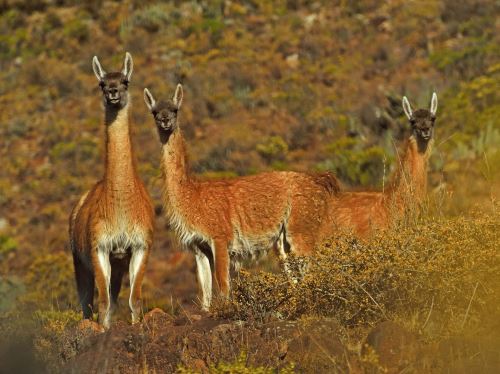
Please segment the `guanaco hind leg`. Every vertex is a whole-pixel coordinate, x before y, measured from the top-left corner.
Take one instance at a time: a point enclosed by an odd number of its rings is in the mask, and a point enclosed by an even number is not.
[[[82,261],[77,253],[73,252],[73,260],[75,272],[75,276],[76,280],[79,299],[82,309],[84,319],[92,319],[93,309],[94,285],[95,287],[94,275],[90,269],[89,270]]]
[[[129,265],[130,293],[129,304],[132,314],[132,323],[137,323],[140,319],[142,308],[142,286],[148,254],[149,247],[143,246],[145,247],[140,247],[133,250]]]
[[[97,262],[94,266],[95,277],[98,293],[98,320],[99,324],[103,325],[106,329],[110,327],[110,320],[111,316],[110,309],[110,289],[111,267],[109,257],[109,251],[101,247],[98,247],[97,252]]]

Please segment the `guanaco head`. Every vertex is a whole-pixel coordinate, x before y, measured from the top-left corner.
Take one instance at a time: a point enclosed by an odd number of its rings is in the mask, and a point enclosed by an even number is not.
[[[178,123],[177,119],[179,110],[182,104],[183,96],[182,84],[178,84],[172,99],[165,101],[156,101],[150,91],[146,87],[144,90],[144,99],[146,104],[153,116],[162,142],[167,141],[169,137],[178,127]]]
[[[128,87],[133,69],[133,61],[131,56],[127,51],[126,53],[124,63],[121,72],[114,72],[106,73],[99,62],[97,56],[94,56],[92,63],[93,69],[103,93],[104,106],[108,108],[119,109],[123,108],[128,104],[129,98],[128,91]]]
[[[403,99],[402,103],[404,111],[411,125],[413,135],[415,136],[419,145],[425,145],[425,149],[428,142],[432,139],[435,122],[438,103],[435,91],[432,96],[430,108],[429,110],[425,109],[418,109],[413,112],[406,95]]]

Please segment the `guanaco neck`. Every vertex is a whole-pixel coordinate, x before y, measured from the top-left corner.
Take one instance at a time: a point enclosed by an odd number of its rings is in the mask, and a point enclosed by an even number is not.
[[[398,203],[406,204],[409,198],[413,202],[420,204],[425,198],[427,186],[427,169],[429,156],[432,150],[433,140],[425,141],[419,141],[413,134],[406,142],[405,150],[402,157],[397,160],[398,167],[393,180],[387,193]]]
[[[119,196],[134,191],[136,180],[136,173],[130,136],[129,121],[129,103],[125,107],[118,109],[106,106],[105,111],[106,141],[105,166],[105,172],[104,179],[107,192],[111,194]]]
[[[160,138],[164,139],[162,150],[162,167],[165,183],[165,198],[169,206],[170,214],[175,207],[180,208],[179,203],[183,197],[189,199],[187,188],[193,183],[188,170],[187,154],[184,139],[180,129],[178,128],[169,134],[160,134]]]

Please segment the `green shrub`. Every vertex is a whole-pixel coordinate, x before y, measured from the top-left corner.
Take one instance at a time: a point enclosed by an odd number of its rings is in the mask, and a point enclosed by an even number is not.
[[[84,42],[88,40],[90,35],[87,24],[85,21],[78,18],[75,18],[64,25],[63,31],[63,35],[67,37],[75,39],[79,42]]]
[[[9,253],[16,250],[18,248],[18,244],[16,240],[13,238],[9,236],[4,234],[0,234],[0,259],[4,257]]]
[[[358,139],[345,137],[327,146],[327,152],[332,156],[317,165],[317,168],[321,170],[329,170],[338,175],[341,180],[351,185],[374,186],[378,186],[382,184],[382,179],[384,171],[385,153],[381,147],[375,146],[364,148],[362,143]]]
[[[39,309],[50,309],[55,306],[58,309],[65,309],[73,306],[77,303],[76,288],[73,271],[73,267],[70,253],[57,252],[53,254],[42,254],[36,257],[30,266],[25,277],[25,281],[27,292],[23,297],[22,301]]]
[[[164,5],[152,5],[140,10],[135,12],[131,20],[131,25],[139,27],[149,32],[158,32],[162,27],[167,25],[169,21],[169,14],[170,10]]]
[[[259,154],[265,159],[269,162],[276,161],[280,161],[284,160],[288,151],[288,146],[286,142],[279,136],[271,136],[262,143],[256,145],[256,149]]]

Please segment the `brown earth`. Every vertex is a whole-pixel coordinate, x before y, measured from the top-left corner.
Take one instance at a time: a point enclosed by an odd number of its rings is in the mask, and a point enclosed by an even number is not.
[[[142,324],[130,325],[122,321],[116,322],[109,331],[103,332],[96,323],[85,321],[66,333],[61,340],[61,358],[64,363],[63,371],[80,373],[87,372],[106,372],[135,373],[145,368],[153,372],[174,372],[180,364],[194,370],[207,371],[210,366],[220,361],[233,361],[243,350],[247,352],[249,365],[279,368],[295,362],[298,371],[315,372],[347,371],[349,361],[355,359],[338,337],[342,334],[342,328],[332,319],[313,319],[291,322],[275,321],[257,326],[249,323],[238,321],[216,320],[207,315],[202,315],[186,311],[184,315],[175,318],[159,309],[155,309],[145,315]]]

